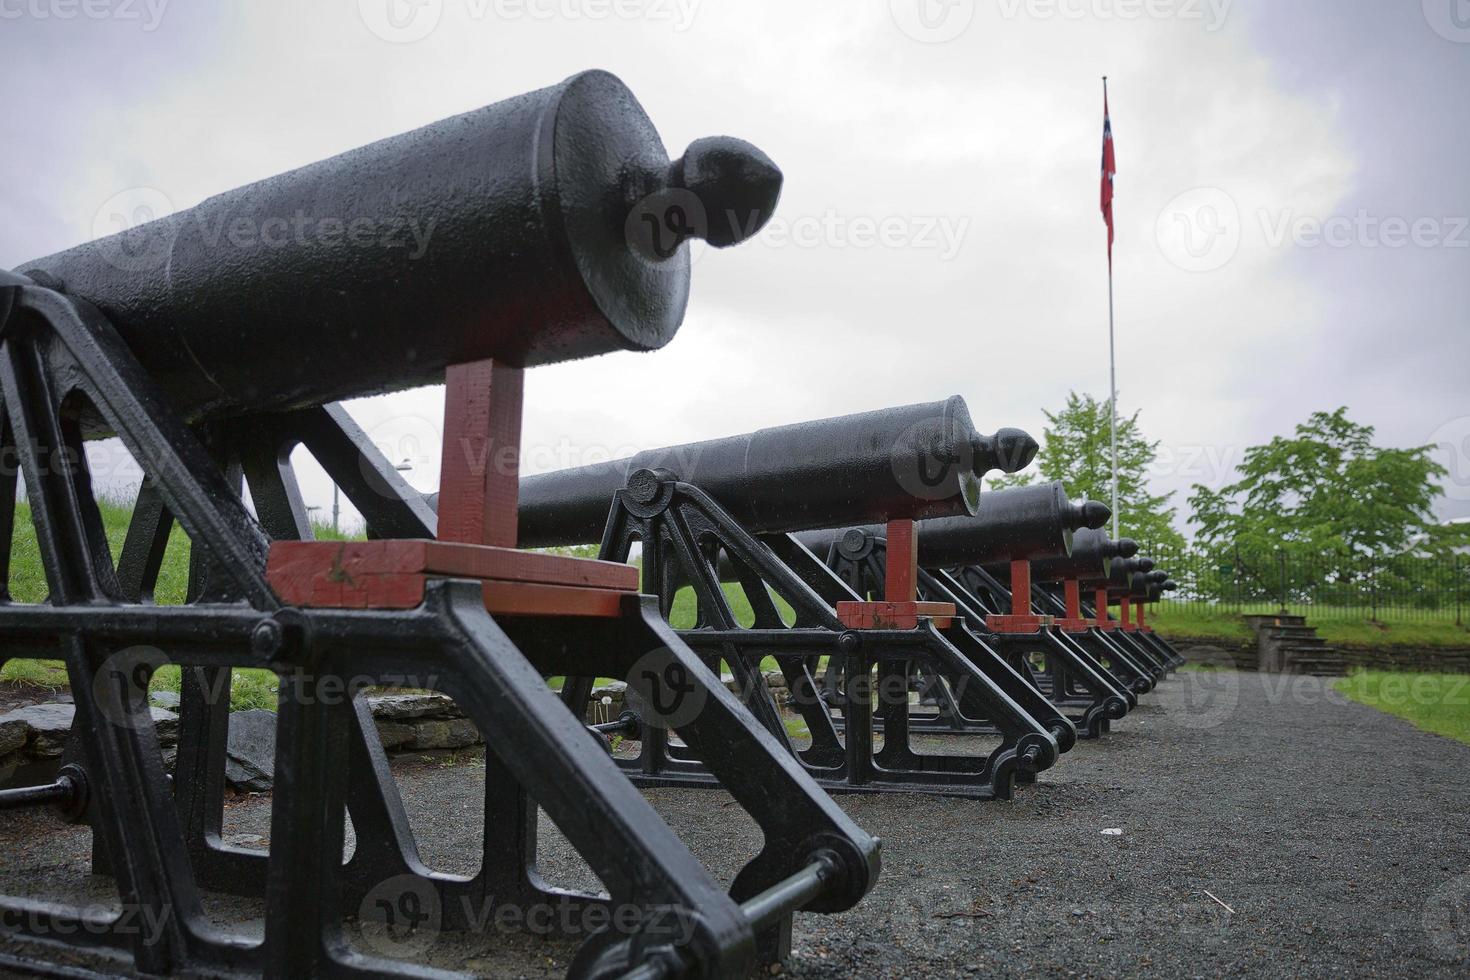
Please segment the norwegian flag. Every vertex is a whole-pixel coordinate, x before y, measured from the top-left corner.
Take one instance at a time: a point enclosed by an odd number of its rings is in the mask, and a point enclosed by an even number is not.
[[[1113,211],[1114,181],[1116,170],[1113,135],[1111,126],[1107,95],[1105,86],[1105,110],[1101,172],[1101,210],[1108,229],[1108,254],[1109,268],[1112,269],[1112,254],[1115,232]]]

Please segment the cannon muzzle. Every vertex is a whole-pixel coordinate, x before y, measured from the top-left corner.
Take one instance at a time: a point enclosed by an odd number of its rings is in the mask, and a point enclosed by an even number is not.
[[[989,437],[976,432],[964,400],[958,398],[759,430],[753,433],[639,453],[630,458],[523,478],[520,483],[519,538],[523,548],[600,542],[613,497],[639,470],[693,484],[715,499],[747,530],[756,533],[832,527],[900,518],[925,518],[974,513],[981,503],[981,477],[989,471],[1022,469],[1034,455],[1037,443],[1025,432],[1006,428]]]
[[[552,86],[422,127],[205,200],[194,207],[23,265],[19,271],[34,282],[88,301],[101,310],[181,413],[191,419],[290,409],[441,381],[447,365],[489,358],[527,367],[619,350],[656,350],[673,338],[685,313],[689,288],[688,238],[700,237],[722,247],[755,233],[770,216],[780,190],[782,174],[758,148],[726,136],[697,140],[672,164],[649,118],[621,80],[594,70]]]
[[[919,565],[930,569],[1026,558],[1065,557],[1071,549],[1074,531],[1103,525],[1111,515],[1106,506],[1094,501],[1069,501],[1061,482],[1009,489],[984,494],[975,515],[920,521],[916,526]],[[797,534],[798,540],[820,557],[842,541],[847,531],[821,530]],[[862,529],[881,537],[885,529],[876,526]]]
[[[1137,544],[1128,539],[1114,540],[1100,527],[1083,527],[1073,532],[1071,555],[1036,560],[1031,563],[1031,577],[1033,582],[1040,583],[1057,582],[1065,579],[1096,580],[1107,578],[1113,560],[1120,557],[1124,545],[1131,545],[1136,553]],[[1009,575],[1008,562],[989,563],[986,570],[998,576]]]

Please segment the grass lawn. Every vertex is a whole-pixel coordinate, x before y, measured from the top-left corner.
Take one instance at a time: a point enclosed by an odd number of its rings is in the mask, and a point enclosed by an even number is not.
[[[1449,621],[1402,620],[1376,624],[1365,622],[1357,610],[1315,610],[1307,619],[1327,642],[1371,646],[1470,647],[1470,631]],[[1232,639],[1248,643],[1253,636],[1237,613],[1195,605],[1162,605],[1149,610],[1149,621],[1168,637]],[[28,509],[23,503],[17,509],[11,568],[11,592],[17,602],[43,602],[47,591]],[[154,599],[160,604],[183,603],[188,585],[189,542],[181,530],[175,526],[164,558]],[[274,707],[276,678],[269,670],[236,668],[231,698],[233,707]],[[0,681],[46,688],[66,687],[66,675],[59,663],[15,660],[0,667]],[[131,514],[131,504],[104,499],[98,502],[114,558],[120,553]],[[677,593],[670,621],[678,628],[691,628],[696,617],[693,590],[686,588]],[[744,626],[754,622],[751,607],[739,585],[726,584],[724,588],[738,622]],[[153,689],[178,691],[178,667],[164,666],[153,679]],[[314,528],[318,539],[339,539],[346,537],[325,526]],[[784,620],[790,622],[793,614],[784,600],[774,598]],[[596,549],[566,549],[587,557]],[[768,659],[763,669],[775,669],[775,662]]]
[[[1433,620],[1394,618],[1378,623],[1366,622],[1358,611],[1317,608],[1307,613],[1307,621],[1327,643],[1380,647],[1470,647],[1470,629],[1455,624],[1452,618]],[[1243,621],[1239,612],[1219,610],[1200,605],[1160,605],[1148,610],[1148,623],[1169,637],[1237,639],[1250,642],[1253,635]],[[1269,613],[1276,609],[1264,608],[1260,612]]]
[[[1361,670],[1336,683],[1336,688],[1354,700],[1407,720],[1420,729],[1439,734],[1470,744],[1470,675],[1422,674]]]
[[[47,595],[46,582],[28,505],[18,504],[12,544],[10,587],[13,598],[20,602],[43,602]],[[173,528],[164,557],[154,598],[161,605],[183,604],[187,593],[190,542],[178,525]],[[232,711],[256,707],[275,709],[277,680],[273,672],[262,669],[238,668],[233,671],[231,690]],[[64,665],[53,661],[11,660],[0,667],[0,682],[56,690],[69,686]],[[102,499],[98,502],[113,559],[121,552],[132,510],[131,504]],[[178,692],[180,685],[179,667],[165,664],[155,673],[149,689]],[[340,538],[329,526],[319,526],[314,530],[319,539]]]

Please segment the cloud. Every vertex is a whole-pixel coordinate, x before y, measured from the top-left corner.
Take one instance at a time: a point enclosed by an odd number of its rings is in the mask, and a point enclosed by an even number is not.
[[[206,17],[170,8],[151,35],[114,28],[88,40],[85,57],[64,57],[56,25],[21,24],[21,34],[48,40],[28,64],[65,111],[26,115],[28,131],[3,163],[10,186],[31,189],[1,205],[0,264],[13,265],[86,237],[97,206],[121,189],[142,184],[162,190],[177,205],[592,68],[612,69],[637,93],[674,153],[698,136],[727,132],[760,144],[787,174],[779,216],[755,242],[698,256],[687,323],[666,351],[618,355],[532,372],[525,414],[528,469],[769,425],[963,393],[982,429],[1019,424],[1040,433],[1042,407],[1059,405],[1070,388],[1104,394],[1107,387],[1107,282],[1098,194],[1102,75],[1111,74],[1118,157],[1117,333],[1123,410],[1142,409],[1144,430],[1183,457],[1214,459],[1161,474],[1161,490],[1224,481],[1240,448],[1286,430],[1311,410],[1347,403],[1393,432],[1435,429],[1404,406],[1414,378],[1390,349],[1374,363],[1342,362],[1341,268],[1323,276],[1313,265],[1343,259],[1270,242],[1282,214],[1333,216],[1361,193],[1370,146],[1357,138],[1358,112],[1341,85],[1305,84],[1272,34],[1268,4],[1153,4],[1167,15],[1125,19],[1126,2],[959,4],[934,8],[971,17],[952,41],[924,44],[905,1],[813,4],[662,0],[426,3],[436,26],[413,44],[385,40],[375,0],[355,5],[288,4],[279,0]],[[1181,268],[1168,207],[1218,189],[1236,210],[1230,260],[1205,272]],[[440,410],[431,389],[352,403],[353,414],[397,448]],[[1369,323],[1392,317],[1398,288],[1444,294],[1444,281],[1416,282],[1411,256],[1384,290],[1375,263],[1355,273]],[[1464,323],[1464,303],[1434,306],[1437,337]],[[306,477],[307,499],[323,505],[331,494],[323,476]],[[1442,406],[1464,389],[1440,370],[1435,396]],[[1374,38],[1343,28],[1339,59]],[[1210,234],[1197,207],[1183,214],[1195,236]],[[438,470],[426,462],[411,477],[427,488]]]

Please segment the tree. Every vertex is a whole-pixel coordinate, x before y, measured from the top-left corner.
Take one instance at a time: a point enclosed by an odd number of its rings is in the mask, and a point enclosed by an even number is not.
[[[1042,479],[1061,481],[1074,499],[1095,499],[1111,505],[1111,449],[1109,401],[1071,391],[1064,406],[1057,412],[1044,411],[1047,422],[1036,466]],[[1119,513],[1120,533],[1149,547],[1182,550],[1185,540],[1171,524],[1176,510],[1168,504],[1173,494],[1154,495],[1148,492],[1147,470],[1156,457],[1158,442],[1149,442],[1142,434],[1138,413],[1117,420]],[[1039,473],[1028,471],[991,480],[994,489],[1032,484]]]
[[[1437,480],[1448,472],[1430,457],[1431,446],[1397,449],[1373,445],[1374,428],[1351,421],[1344,406],[1333,412],[1315,412],[1289,436],[1246,449],[1237,481],[1215,492],[1196,483],[1189,501],[1202,545],[1232,546],[1264,551],[1281,547],[1315,553],[1335,552],[1354,558],[1386,557],[1414,548],[1435,547],[1452,537],[1435,528],[1430,507],[1440,490]]]

